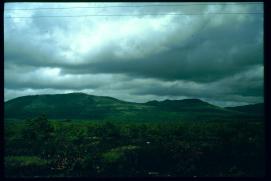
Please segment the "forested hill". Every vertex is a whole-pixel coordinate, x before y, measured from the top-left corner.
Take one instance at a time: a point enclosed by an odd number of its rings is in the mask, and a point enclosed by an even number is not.
[[[51,119],[78,119],[97,120],[142,121],[150,121],[160,120],[164,121],[187,120],[199,120],[222,119],[232,119],[232,117],[247,117],[245,113],[237,109],[229,108],[222,108],[203,101],[199,99],[170,100],[160,101],[150,101],[146,103],[137,103],[122,101],[111,97],[99,96],[95,96],[82,93],[71,93],[67,94],[34,95],[19,97],[5,102],[5,118],[16,118],[21,119],[32,118],[44,114]],[[261,111],[255,110],[257,111],[255,115],[262,115]]]
[[[242,112],[247,114],[251,114],[262,115],[264,114],[264,103],[257,103],[259,104],[254,104],[241,106],[231,107],[226,107],[226,109]]]

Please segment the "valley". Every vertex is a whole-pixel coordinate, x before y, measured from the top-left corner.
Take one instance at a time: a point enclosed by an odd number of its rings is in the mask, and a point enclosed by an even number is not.
[[[264,159],[264,119],[260,104],[233,108],[222,108],[197,99],[154,101],[140,104],[122,101],[109,97],[101,97],[78,93],[51,95],[42,95],[21,97],[5,102],[5,172],[8,177],[134,177],[184,177],[225,176],[261,176],[265,174]]]

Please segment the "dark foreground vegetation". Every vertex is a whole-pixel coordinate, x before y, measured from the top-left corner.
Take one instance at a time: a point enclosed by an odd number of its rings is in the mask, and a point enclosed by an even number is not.
[[[70,121],[72,120],[61,121],[47,120],[45,116],[34,119],[23,121],[5,121],[5,173],[7,177],[38,176],[66,177],[67,176],[85,177],[102,176],[263,176],[265,172],[264,145],[264,126],[262,122],[233,121],[177,122],[156,122],[143,123],[127,122],[120,123],[114,122],[82,121]]]

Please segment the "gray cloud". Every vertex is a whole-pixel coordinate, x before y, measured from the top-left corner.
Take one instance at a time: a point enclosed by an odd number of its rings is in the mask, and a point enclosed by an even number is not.
[[[252,38],[251,34],[256,34],[257,37],[260,33],[260,28],[253,23],[249,26],[245,25],[238,28],[233,28],[231,24],[227,24],[217,28],[206,28],[202,33],[200,29],[196,31],[199,35],[195,34],[190,36],[184,41],[176,41],[178,38],[177,30],[174,35],[176,43],[173,41],[159,44],[158,50],[163,48],[166,50],[147,55],[143,58],[139,55],[144,54],[145,46],[136,40],[133,42],[125,44],[133,47],[129,48],[134,52],[135,51],[140,52],[138,56],[126,61],[121,60],[118,56],[114,56],[114,52],[119,50],[112,45],[104,51],[102,57],[98,56],[98,61],[92,60],[85,57],[86,61],[82,65],[78,64],[78,70],[88,72],[119,73],[123,73],[140,76],[158,78],[168,80],[188,80],[200,82],[210,82],[245,70],[257,64],[262,64],[263,56],[262,45],[256,42],[257,38]],[[153,44],[160,34],[155,37],[155,34],[148,39],[147,48]],[[194,39],[201,38],[201,41]],[[75,65],[72,69],[76,69]]]
[[[191,97],[200,98],[222,100],[229,101],[238,98],[244,101],[247,96],[250,99],[246,101],[252,100],[251,98],[255,97],[253,101],[257,100],[259,102],[263,100],[263,73],[262,75],[263,67],[261,66],[255,67],[245,72],[238,74],[234,76],[223,79],[210,83],[200,83],[181,81],[167,82],[169,83],[161,82],[157,82],[151,81],[150,83],[146,84],[139,89],[134,89],[134,93],[140,95],[150,95],[163,96],[170,95],[178,97],[179,96]]]
[[[59,18],[53,18],[5,19],[4,26],[5,89],[5,100],[23,95],[39,93],[58,93],[70,91],[81,91],[97,95],[106,95],[129,101],[144,102],[153,99],[161,100],[168,98],[176,99],[192,97],[201,98],[222,105],[235,105],[263,101],[263,16],[258,14],[221,14],[211,15],[206,13],[215,12],[253,12],[262,10],[262,5],[242,4],[234,4],[205,5],[197,5],[171,6],[116,8],[104,8],[53,10],[20,11],[5,11],[5,16],[31,16],[101,14],[132,14],[136,16],[111,17]],[[52,4],[34,3],[9,3],[5,8],[69,7],[88,6],[112,6],[112,3],[94,3],[86,4],[82,3],[66,4],[56,3]],[[182,13],[186,14],[203,13],[203,15],[167,15],[165,14]],[[133,3],[114,3],[115,6],[134,5]],[[158,15],[142,16],[149,13],[164,13],[165,15]],[[135,5],[149,5],[148,3],[140,3]]]

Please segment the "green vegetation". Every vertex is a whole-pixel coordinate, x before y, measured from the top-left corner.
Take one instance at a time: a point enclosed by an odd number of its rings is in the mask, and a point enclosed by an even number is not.
[[[222,108],[197,99],[154,101],[140,104],[122,101],[109,97],[92,96],[80,93],[73,93],[69,94],[26,96],[5,102],[5,174],[10,177],[71,176],[85,176],[208,176],[261,176],[265,174],[263,108],[263,104],[250,105],[231,108]],[[47,115],[30,119],[42,114]]]
[[[173,100],[167,100],[159,102],[157,101],[152,101],[145,103],[135,103],[122,101],[111,97],[96,96],[80,93],[71,93],[69,94],[43,95],[27,96],[16,98],[5,102],[5,118],[14,119],[25,119],[38,116],[45,113],[49,119],[72,119],[74,120],[79,119],[111,121],[121,121],[142,122],[151,121],[155,122],[160,121],[190,121],[231,120],[246,120],[246,121],[263,119],[263,104],[249,106],[249,117],[247,113],[247,108],[243,109],[240,107],[237,109],[229,109],[218,107],[197,99]]]
[[[250,115],[250,116],[253,115],[264,115],[264,105],[263,103],[260,103],[256,104],[242,106],[230,107],[226,107],[227,109],[236,111],[243,112]]]
[[[133,122],[121,121],[117,122],[109,121],[47,120],[45,116],[29,120],[5,120],[5,174],[9,177],[25,177],[50,176],[54,177],[73,176],[77,177],[84,176],[201,176],[261,176],[265,174],[264,141],[264,126],[261,120],[252,122],[244,121],[185,121],[171,122],[165,121],[151,122]]]

